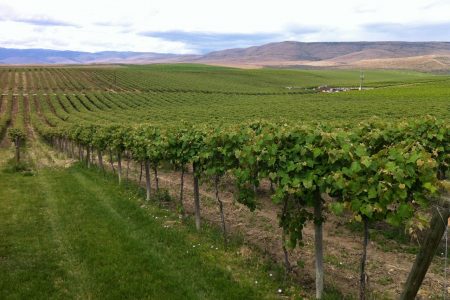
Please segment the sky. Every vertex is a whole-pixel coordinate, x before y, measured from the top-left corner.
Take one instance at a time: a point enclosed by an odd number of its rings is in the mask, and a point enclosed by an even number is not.
[[[258,0],[188,0],[129,0],[125,1],[97,0],[0,0],[0,47],[9,48],[37,48],[94,52],[103,51],[129,51],[186,54],[200,54],[223,49],[254,46],[272,42],[291,41],[313,42],[328,41],[450,41],[450,0],[313,0]]]

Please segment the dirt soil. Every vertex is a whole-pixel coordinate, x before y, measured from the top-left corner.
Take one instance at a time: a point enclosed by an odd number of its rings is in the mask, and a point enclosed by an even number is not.
[[[227,225],[231,233],[241,234],[248,243],[256,245],[272,258],[282,264],[283,256],[281,240],[281,231],[278,225],[277,215],[281,210],[270,199],[270,188],[267,184],[262,186],[259,192],[260,208],[254,212],[249,211],[245,206],[235,202],[229,185],[225,185],[220,195],[225,204],[225,210]],[[359,266],[362,249],[362,237],[343,226],[343,221],[329,214],[324,225],[324,253],[326,284],[337,288],[342,292],[357,295],[358,289]],[[403,282],[404,284],[416,255],[399,252],[384,251],[376,242],[371,241],[368,250],[368,263],[369,289],[376,292],[377,298],[395,299],[401,294]],[[314,288],[314,231],[313,224],[309,224],[304,231],[304,246],[290,251],[290,260],[302,282]],[[419,293],[421,299],[425,299],[442,294],[444,284],[443,271],[443,260],[435,259],[433,264],[430,268]],[[214,200],[212,189],[206,183],[201,186],[202,203],[202,217],[217,224],[220,224],[218,207]],[[176,172],[167,172],[160,175],[162,186],[171,190],[176,198],[179,194],[180,175]],[[192,176],[187,175],[185,180],[186,204],[187,211],[193,214],[193,183]]]
[[[232,179],[226,178],[221,181],[220,199],[224,202],[224,206],[227,230],[230,234],[242,236],[245,242],[258,248],[271,259],[282,265],[284,261],[281,239],[281,231],[278,225],[277,216],[281,209],[270,200],[270,187],[269,183],[263,183],[258,191],[259,206],[257,210],[252,212],[244,206],[234,201]],[[324,227],[324,247],[325,281],[326,286],[335,288],[344,294],[355,297],[358,295],[359,267],[362,250],[362,235],[345,227],[346,219],[340,219],[332,215],[328,215]],[[402,291],[402,287],[412,266],[415,256],[401,250],[405,247],[392,240],[384,240],[383,245],[389,244],[389,250],[384,246],[370,240],[368,251],[367,269],[368,275],[368,289],[373,299],[397,299]],[[292,275],[298,279],[299,283],[309,291],[310,297],[314,298],[314,231],[313,224],[309,224],[304,230],[303,246],[289,251],[289,259],[294,268]],[[444,260],[440,257],[435,257],[419,292],[417,299],[437,299],[438,295],[442,295],[444,284]],[[213,180],[205,180],[200,188],[202,219],[220,226],[220,217],[218,205],[214,199]],[[158,170],[160,188],[168,190],[175,200],[179,199],[180,179],[180,172]],[[194,215],[193,188],[193,178],[192,173],[186,173],[184,187],[184,205],[188,214]],[[129,178],[139,181],[139,166],[130,164]],[[154,178],[152,174],[152,188],[155,188]],[[145,185],[145,177],[140,184]],[[110,164],[105,162],[105,167]],[[124,163],[124,173],[126,168]]]

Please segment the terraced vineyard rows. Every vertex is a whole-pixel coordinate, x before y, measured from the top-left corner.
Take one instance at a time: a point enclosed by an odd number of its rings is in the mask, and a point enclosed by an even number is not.
[[[229,70],[231,76],[251,78],[240,82],[230,80],[219,86],[223,76],[213,68],[200,69],[196,66],[181,66],[169,72],[159,72],[157,68],[66,68],[0,69],[1,89],[6,92],[2,97],[0,130],[9,126],[34,136],[36,132],[59,151],[90,164],[96,161],[104,169],[103,156],[109,152],[112,167],[115,160],[120,183],[123,179],[123,159],[145,166],[147,199],[151,196],[150,176],[156,176],[161,164],[168,164],[180,172],[180,194],[178,207],[184,216],[183,185],[185,173],[193,169],[195,178],[211,179],[220,213],[225,243],[227,225],[218,187],[225,178],[230,178],[236,186],[236,201],[253,210],[259,205],[257,190],[265,182],[270,182],[272,199],[278,209],[287,269],[287,245],[294,247],[302,242],[304,226],[311,222],[315,224],[316,258],[316,296],[321,297],[323,289],[322,223],[326,214],[348,211],[352,219],[364,224],[364,234],[367,239],[369,225],[381,221],[413,229],[423,227],[424,212],[437,203],[429,200],[440,195],[442,181],[448,178],[450,159],[450,125],[449,78],[444,76],[393,73],[391,79],[369,83],[384,88],[365,91],[334,94],[313,93],[309,91],[287,92],[281,84],[293,83],[287,75],[298,76],[298,71],[278,71],[280,78],[274,79],[272,71],[250,72]],[[325,76],[332,82],[339,82],[332,74],[313,71],[306,75],[315,78]],[[199,194],[194,195],[196,222],[200,226]],[[414,82],[412,86],[387,87],[401,80]],[[361,265],[361,278],[365,278],[365,258]],[[366,280],[361,280],[361,294]],[[311,86],[307,78],[305,88]],[[403,122],[393,120],[406,117]],[[346,78],[341,84],[349,85]],[[343,75],[340,70],[335,76]]]

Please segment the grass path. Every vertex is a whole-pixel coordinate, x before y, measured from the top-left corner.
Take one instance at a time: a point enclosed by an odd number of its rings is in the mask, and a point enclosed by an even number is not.
[[[97,172],[75,165],[69,168],[43,168],[31,176],[0,170],[0,299],[216,299],[246,299],[279,298],[278,288],[285,290],[280,269],[272,270],[255,255],[243,255],[242,246],[235,244],[227,251],[222,249],[220,232],[207,227],[201,236],[195,232],[192,226],[181,225],[175,214],[154,205],[146,205],[138,191],[133,188],[117,187],[114,178],[100,176]],[[7,150],[0,150],[0,156],[5,157]],[[292,288],[290,292],[298,295],[298,289]]]

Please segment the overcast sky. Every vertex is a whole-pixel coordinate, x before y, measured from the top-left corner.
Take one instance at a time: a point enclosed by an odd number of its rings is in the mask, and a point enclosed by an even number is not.
[[[99,51],[138,51],[168,53],[200,53],[227,48],[242,47],[289,40],[310,42],[317,41],[386,41],[391,40],[414,41],[450,41],[450,0],[312,0],[228,0],[224,1],[202,0],[129,0],[125,1],[95,0],[0,0],[0,47],[15,48],[40,48],[64,50]]]

